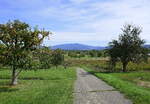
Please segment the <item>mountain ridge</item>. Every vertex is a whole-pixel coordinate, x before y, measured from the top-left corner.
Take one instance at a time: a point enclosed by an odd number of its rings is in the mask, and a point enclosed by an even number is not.
[[[107,48],[108,47],[94,46],[88,45],[76,43],[68,43],[70,44],[65,44],[55,45],[50,48],[52,49],[56,49],[69,50],[103,50]]]
[[[95,46],[83,44],[77,43],[70,43],[66,44],[63,44],[55,45],[51,47],[48,47],[54,50],[56,49],[69,50],[102,50],[110,48],[107,46]],[[150,50],[150,45],[149,44],[145,44],[144,46],[145,48],[149,48]]]

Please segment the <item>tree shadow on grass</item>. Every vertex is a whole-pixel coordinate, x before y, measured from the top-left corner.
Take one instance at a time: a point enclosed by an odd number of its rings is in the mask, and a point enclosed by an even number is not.
[[[45,80],[45,78],[39,77],[25,77],[21,78],[18,79],[22,80]]]
[[[105,71],[107,72],[103,72],[91,71],[87,71],[91,74],[101,73],[105,74],[118,73],[123,73],[121,74],[127,73],[131,73],[129,72],[123,72],[119,71],[115,72],[109,72]]]
[[[101,73],[101,72],[92,71],[88,71],[89,74]]]
[[[0,80],[0,87],[7,86],[11,85],[10,84],[10,81],[6,80],[2,80],[1,82]]]
[[[3,92],[13,92],[19,90],[16,88],[4,87],[0,87],[0,93]]]
[[[11,78],[9,77],[0,77],[0,79],[6,79],[6,80]]]
[[[52,78],[48,78],[38,77],[24,77],[20,78],[17,79],[21,80],[61,80],[65,78],[56,77]],[[0,79],[5,80],[11,80],[11,78],[4,77],[6,78],[2,77]],[[0,86],[2,84],[0,81]]]
[[[10,81],[3,81],[1,82],[0,83],[0,93],[3,92],[11,92],[19,90],[16,88],[12,88],[10,85]]]
[[[61,80],[63,78],[56,77],[52,78],[48,78],[38,77],[25,77],[23,78],[18,78],[21,80]]]
[[[44,78],[40,77],[24,77],[22,78],[23,77],[17,79],[24,80],[46,80]],[[6,80],[10,79],[9,80],[12,78],[6,77],[0,77],[0,79]]]

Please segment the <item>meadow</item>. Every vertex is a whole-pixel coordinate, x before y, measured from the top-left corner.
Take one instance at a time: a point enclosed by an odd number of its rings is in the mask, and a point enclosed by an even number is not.
[[[20,74],[19,79],[19,84],[15,86],[10,86],[9,83],[10,85],[11,70],[5,69],[1,69],[0,72],[0,104],[72,104],[73,102],[73,90],[74,82],[76,78],[76,76],[74,68],[70,68],[64,69],[63,67],[59,67],[56,69],[57,68],[46,69],[36,70],[38,71],[30,70],[24,71]]]
[[[69,63],[69,66],[82,66],[80,67],[84,66],[89,67],[96,70],[96,71],[101,72],[112,72],[111,68],[110,70],[109,63],[109,58],[107,57],[101,57],[99,58],[76,58],[68,59],[64,60],[67,62],[65,63]],[[147,62],[135,63],[130,62],[127,67],[127,71],[150,71],[150,60],[149,58]],[[122,64],[119,62],[117,62],[115,69],[114,71],[113,69],[113,72],[120,72],[122,68]]]
[[[120,71],[121,67],[121,63],[118,62],[115,70],[114,71],[110,70],[108,65],[109,63],[107,58],[70,58],[64,60],[68,64],[66,69],[61,66],[57,67],[59,68],[53,67],[50,69],[29,70],[25,70],[20,74],[19,79],[19,84],[15,86],[10,86],[11,70],[7,69],[0,69],[0,104],[54,104],[73,104],[73,100],[74,96],[73,97],[74,82],[76,78],[76,72],[75,67],[81,67],[99,78],[103,80],[118,90],[122,93],[128,98],[132,100],[133,104],[149,104],[150,102],[150,70],[150,60],[146,63],[141,63],[137,64],[133,63],[129,63],[128,68],[128,72],[124,73]]]

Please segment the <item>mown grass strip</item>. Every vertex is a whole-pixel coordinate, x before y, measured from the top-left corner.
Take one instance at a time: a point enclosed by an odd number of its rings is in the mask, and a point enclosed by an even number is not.
[[[11,74],[10,75],[10,70],[2,70],[0,71],[0,75],[2,79],[0,79],[0,104],[73,104],[73,93],[72,93],[74,89],[74,82],[76,78],[76,72],[74,68],[71,68],[65,69],[61,67],[57,68],[59,69],[49,69],[45,70],[29,71],[23,71],[20,76],[19,83],[17,86],[11,87],[9,85],[10,78]],[[9,79],[4,79],[7,78]]]
[[[100,78],[106,82],[111,85],[115,88],[119,90],[121,92],[125,94],[126,96],[127,97],[133,101],[133,104],[150,104],[150,91],[143,89],[145,88],[140,87],[133,83],[126,81],[125,81],[118,77],[113,76],[111,73],[99,73],[95,72],[92,70],[88,68],[83,68],[85,69],[89,72],[90,72],[99,78]]]

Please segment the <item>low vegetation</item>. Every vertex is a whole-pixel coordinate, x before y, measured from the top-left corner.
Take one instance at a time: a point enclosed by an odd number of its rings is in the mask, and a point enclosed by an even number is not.
[[[75,70],[72,68],[65,69],[61,67],[58,67],[58,69],[55,68],[39,70],[36,71],[32,70],[24,71],[20,74],[19,79],[19,84],[16,86],[9,86],[10,78],[11,78],[10,73],[11,73],[10,70],[5,69],[1,70],[0,71],[0,104],[72,104],[73,102],[73,94],[72,96],[74,82],[76,78]]]
[[[134,81],[135,80],[140,80],[144,82],[147,81],[149,81],[150,77],[150,73],[144,72],[138,72],[122,73],[101,73],[94,71],[96,70],[92,70],[88,68],[83,67],[87,70],[87,71],[93,74],[99,78],[100,78],[120,91],[120,92],[125,94],[127,98],[131,99],[132,100],[134,104],[150,104],[150,90],[148,86],[147,85],[143,86],[144,85],[139,85],[138,82]]]
[[[109,63],[110,63],[109,58],[105,58],[101,57],[103,58],[93,58],[77,59],[66,59],[66,62],[70,63],[69,64],[69,66],[82,66],[80,67],[84,66],[97,70],[99,72],[121,72],[122,66],[121,62],[117,62],[116,65],[115,69],[113,70],[110,68]],[[145,63],[146,62],[137,63],[139,64],[130,62],[129,63],[127,67],[127,70],[128,72],[133,71],[150,71],[150,59],[147,59],[149,60]]]

